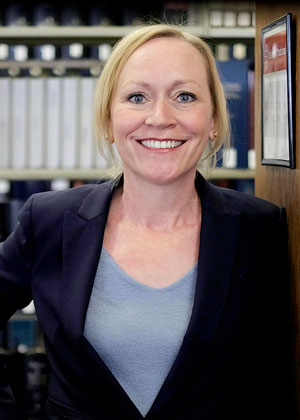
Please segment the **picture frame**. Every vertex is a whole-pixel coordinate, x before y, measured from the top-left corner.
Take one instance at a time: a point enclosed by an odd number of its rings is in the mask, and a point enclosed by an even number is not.
[[[288,13],[262,28],[261,33],[261,105],[262,137],[262,153],[261,164],[266,165],[282,166],[295,169],[294,119],[292,57],[291,22],[291,13]]]

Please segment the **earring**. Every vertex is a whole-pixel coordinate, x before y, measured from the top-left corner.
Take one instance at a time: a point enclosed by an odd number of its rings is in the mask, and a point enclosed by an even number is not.
[[[105,141],[106,139],[109,143],[113,144],[114,143],[114,139],[109,139],[109,136],[106,134],[104,135]]]
[[[218,132],[216,130],[214,133],[214,138],[216,139],[218,135]]]

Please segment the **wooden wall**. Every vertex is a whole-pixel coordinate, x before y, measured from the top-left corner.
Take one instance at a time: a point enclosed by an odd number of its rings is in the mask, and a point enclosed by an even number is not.
[[[259,197],[266,199],[278,205],[286,208],[288,218],[289,232],[289,248],[292,294],[292,320],[294,333],[295,347],[294,359],[295,361],[295,387],[297,411],[295,418],[300,419],[300,337],[299,333],[300,319],[300,85],[299,81],[300,67],[300,2],[281,1],[265,2],[256,1],[256,28],[255,51],[255,146],[257,154],[257,167],[255,179],[255,194]],[[296,46],[294,58],[296,62],[295,67],[295,126],[296,148],[296,169],[290,169],[281,167],[265,166],[261,166],[261,88],[260,84],[261,78],[261,28],[280,17],[289,12],[292,13],[292,18],[295,29],[295,37],[294,41]]]

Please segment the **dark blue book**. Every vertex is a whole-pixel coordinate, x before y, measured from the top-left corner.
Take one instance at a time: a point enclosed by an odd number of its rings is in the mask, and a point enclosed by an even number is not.
[[[107,5],[95,3],[90,6],[88,13],[87,22],[89,26],[105,26],[113,24],[111,13]],[[111,49],[111,45],[107,43],[103,43],[101,44],[97,43],[97,44],[90,45],[88,53],[89,58],[103,61],[107,60],[110,54]]]
[[[24,181],[19,180],[15,181],[11,181],[11,185],[9,197],[9,211],[8,220],[9,218],[8,227],[9,233],[13,231],[16,227],[18,222],[18,215],[26,200],[34,193],[46,191],[49,191],[51,188],[50,182],[46,181],[38,181],[40,180],[32,181]]]
[[[237,179],[235,180],[231,180],[231,188],[237,191],[243,192],[248,194],[253,195],[255,194],[254,179]]]
[[[65,26],[78,26],[83,25],[83,21],[81,12],[79,6],[75,4],[71,5],[67,4],[62,7],[60,13],[60,17],[59,21],[60,25]],[[61,46],[61,59],[80,59],[84,58],[85,54],[85,49],[82,43],[76,42]]]
[[[56,12],[52,3],[40,3],[33,6],[32,17],[32,24],[35,26],[53,26],[57,25],[57,19]],[[47,44],[35,46],[33,48],[33,58],[48,61],[53,61],[56,57],[56,48],[54,44]]]
[[[28,11],[23,3],[11,3],[6,7],[4,15],[4,24],[7,26],[26,26],[30,24],[30,20],[28,16]],[[9,59],[21,62],[22,61],[26,61],[29,57],[29,50],[28,46],[23,44],[13,45],[9,47]]]
[[[0,242],[2,242],[6,239],[10,232],[9,231],[9,200],[10,182],[7,180],[0,180]]]
[[[31,350],[24,355],[24,407],[23,411],[26,419],[41,420],[48,418],[46,414],[46,403],[48,395],[49,371],[49,365],[48,358],[45,352],[42,350],[36,349],[38,350]]]
[[[227,105],[230,118],[232,147],[236,149],[237,155],[237,168],[248,168],[248,156],[249,134],[249,109],[248,86],[248,82],[249,60],[237,60],[231,59],[227,61],[217,61],[217,65],[219,72],[222,84],[224,88],[227,100]]]
[[[38,346],[38,336],[39,338],[38,329],[38,324],[36,320],[32,319],[26,319],[24,316],[24,319],[11,319],[8,324],[7,331],[7,347],[10,349],[25,350]]]

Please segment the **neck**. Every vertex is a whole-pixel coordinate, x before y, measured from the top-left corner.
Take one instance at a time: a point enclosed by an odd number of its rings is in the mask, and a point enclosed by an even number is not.
[[[169,231],[196,223],[197,225],[200,219],[201,209],[200,200],[194,185],[195,177],[195,171],[184,177],[168,184],[155,184],[136,178],[130,174],[124,173],[124,178],[123,191],[116,195],[116,200],[117,211],[120,218],[129,222],[147,227],[154,230]]]

